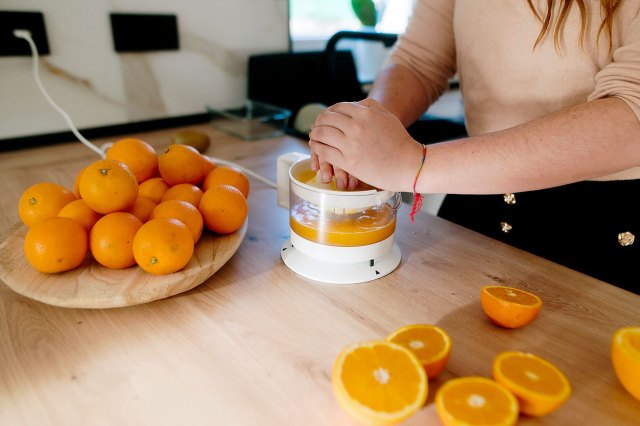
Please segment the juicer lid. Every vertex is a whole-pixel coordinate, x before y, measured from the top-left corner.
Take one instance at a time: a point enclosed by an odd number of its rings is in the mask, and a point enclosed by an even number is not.
[[[289,171],[290,189],[297,196],[311,203],[330,208],[361,209],[382,205],[394,196],[396,192],[379,189],[372,187],[362,190],[337,190],[324,187],[325,184],[316,186],[300,180],[294,177],[294,174],[299,173],[300,169],[308,168],[310,160],[304,160],[298,162],[291,167]]]

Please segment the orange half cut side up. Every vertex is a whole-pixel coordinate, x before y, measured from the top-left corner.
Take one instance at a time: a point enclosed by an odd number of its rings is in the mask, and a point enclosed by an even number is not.
[[[505,387],[494,381],[483,377],[462,377],[447,381],[437,392],[435,400],[438,415],[444,426],[469,426],[473,425],[492,426],[507,426],[514,425],[518,418],[519,407],[516,398]]]
[[[366,424],[387,425],[398,423],[410,417],[425,404],[428,390],[427,378],[423,367],[414,354],[403,346],[383,340],[378,340],[353,344],[342,350],[333,365],[332,384],[335,397],[343,409],[357,420]]]
[[[548,361],[538,356],[528,353],[507,351],[497,355],[493,363],[493,378],[512,392],[519,401],[521,413],[531,416],[542,416],[550,413],[562,405],[569,397],[571,393],[571,387],[567,378],[558,368]]]
[[[415,324],[399,328],[387,337],[387,340],[401,345],[412,351],[417,357],[424,367],[429,379],[435,378],[443,371],[447,364],[451,353],[451,340],[448,334],[441,328],[435,325],[423,324]]]

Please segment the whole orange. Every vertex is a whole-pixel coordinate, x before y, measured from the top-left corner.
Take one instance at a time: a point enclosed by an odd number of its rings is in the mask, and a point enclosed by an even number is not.
[[[193,255],[194,243],[192,235],[187,226],[177,219],[165,218],[156,218],[145,223],[138,231],[134,239],[133,251],[136,262],[143,270],[153,274],[162,275],[176,272],[185,267]]]
[[[58,214],[59,217],[67,217],[75,220],[82,225],[87,232],[91,232],[93,225],[103,216],[91,209],[82,199],[78,199],[69,203],[62,208]]]
[[[204,178],[207,168],[206,160],[202,156],[196,149],[188,145],[172,144],[165,149],[159,156],[159,172],[162,178],[171,186],[183,183],[189,183],[197,186]]]
[[[99,213],[106,214],[118,211],[124,211],[129,209],[133,206],[138,194],[138,184],[135,177],[125,164],[115,160],[106,159],[96,161],[87,167],[80,178],[79,189],[82,197],[90,208]]]
[[[203,192],[205,191],[215,184],[224,184],[233,186],[240,190],[246,198],[248,198],[250,187],[249,179],[247,177],[240,169],[230,166],[218,166],[208,173],[202,185]]]
[[[142,221],[132,214],[123,212],[113,212],[102,217],[93,227],[90,234],[90,249],[91,253],[98,263],[108,268],[117,269],[122,269],[132,266],[136,263],[133,254],[133,243],[135,235],[142,225]]]
[[[137,217],[142,223],[146,222],[150,219],[153,209],[157,206],[156,202],[146,197],[138,196],[131,209],[128,210],[128,213],[130,213]]]
[[[86,168],[82,168],[77,174],[74,181],[73,192],[75,194],[76,198],[81,198],[80,192],[79,191],[79,187],[80,179],[83,173]]]
[[[202,156],[205,161],[205,176],[216,167],[217,167],[217,165],[211,157],[205,154],[202,154]]]
[[[84,260],[88,250],[88,236],[84,228],[75,220],[65,217],[50,217],[37,222],[29,229],[24,242],[24,252],[29,263],[40,272],[49,273],[57,273],[73,269],[79,266]]]
[[[143,140],[135,138],[124,138],[114,143],[106,152],[106,158],[119,161],[125,164],[135,176],[139,184],[140,183],[158,174],[158,160],[157,155],[153,147]]]
[[[240,229],[244,223],[248,213],[248,204],[246,199],[240,190],[230,185],[214,185],[205,192],[199,204],[199,209],[202,214],[206,227],[210,230],[219,234],[228,234]]]
[[[167,190],[169,189],[169,185],[160,177],[154,177],[143,182],[139,184],[138,192],[138,196],[142,196],[151,199],[157,203],[161,202],[162,197]]]
[[[196,207],[198,206],[204,192],[198,187],[194,185],[185,183],[175,185],[169,188],[164,194],[161,201],[174,200],[180,200],[188,202]]]
[[[72,201],[76,200],[76,196],[70,190],[59,184],[47,182],[40,182],[31,186],[24,191],[18,203],[18,210],[21,221],[29,228],[39,221],[43,219],[57,216],[60,211],[64,206]]]
[[[185,201],[179,200],[167,200],[157,205],[153,210],[151,217],[153,219],[163,217],[176,219],[184,223],[189,229],[193,237],[194,243],[197,243],[202,233],[203,227],[203,218],[199,210],[191,204]]]

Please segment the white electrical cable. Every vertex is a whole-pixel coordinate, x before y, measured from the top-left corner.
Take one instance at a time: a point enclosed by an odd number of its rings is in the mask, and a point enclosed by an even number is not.
[[[98,147],[83,137],[76,128],[68,114],[59,106],[54,102],[45,89],[41,81],[39,74],[39,57],[36,45],[31,37],[31,33],[26,30],[14,30],[13,33],[15,37],[26,40],[31,49],[33,60],[33,70],[34,78],[40,90],[49,104],[58,112],[63,116],[68,126],[76,137],[85,145],[103,158],[105,157],[105,153]]]
[[[217,164],[232,166],[236,167],[242,171],[246,174],[262,182],[275,189],[277,189],[277,184],[248,169],[233,162],[225,160],[219,158],[211,157],[212,160]]]
[[[73,133],[81,142],[94,151],[103,158],[106,156],[104,151],[86,139],[81,135],[66,112],[54,102],[45,89],[41,81],[39,74],[39,57],[36,46],[29,31],[25,30],[14,30],[14,36],[26,40],[30,46],[33,58],[33,73],[38,87],[50,105],[63,116],[69,127]],[[215,163],[225,165],[236,167],[248,175],[264,183],[273,188],[277,188],[277,184],[236,163],[218,158],[211,158]]]

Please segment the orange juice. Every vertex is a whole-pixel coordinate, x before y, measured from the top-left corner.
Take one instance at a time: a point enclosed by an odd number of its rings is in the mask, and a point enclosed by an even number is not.
[[[396,217],[394,209],[387,204],[372,207],[350,214],[339,214],[329,210],[321,210],[317,205],[298,198],[297,203],[292,205],[290,209],[290,225],[292,230],[301,237],[310,241],[326,245],[348,247],[362,246],[377,243],[391,236],[395,229]]]

